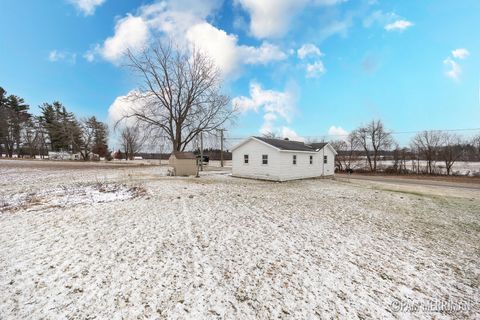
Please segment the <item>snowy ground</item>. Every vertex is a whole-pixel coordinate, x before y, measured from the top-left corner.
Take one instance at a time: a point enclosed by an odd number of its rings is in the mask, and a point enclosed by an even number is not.
[[[343,181],[311,180],[276,183],[237,179],[221,171],[207,171],[201,179],[165,177],[166,168],[155,166],[97,166],[88,164],[82,167],[36,165],[29,162],[0,161],[0,195],[4,205],[0,210],[0,319],[90,319],[236,319],[423,318],[427,319],[476,318],[480,312],[480,194],[456,197],[429,195],[428,192],[388,191]],[[29,193],[39,198],[39,204],[27,202]],[[431,312],[456,308],[463,310],[449,313]]]

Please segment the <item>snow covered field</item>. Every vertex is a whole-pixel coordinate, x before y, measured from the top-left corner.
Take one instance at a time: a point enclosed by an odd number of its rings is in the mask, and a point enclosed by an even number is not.
[[[453,164],[451,171],[451,174],[455,175],[459,175],[476,176],[480,175],[480,162],[472,162],[458,161]],[[406,169],[411,171],[416,172],[418,165],[421,172],[427,172],[427,162],[422,160],[418,162],[409,160],[405,164]],[[434,162],[435,172],[439,174],[447,174],[445,163],[441,161]],[[378,162],[378,167],[384,170],[394,165],[394,160],[382,160]],[[352,168],[357,169],[362,168],[368,171],[368,163],[366,159],[364,160],[355,162],[352,166]]]
[[[166,168],[157,166],[73,165],[59,163],[54,165],[23,161],[0,161],[0,319],[91,319],[314,319],[423,318],[427,319],[476,318],[480,312],[480,194],[455,197],[391,191],[335,180],[311,180],[276,183],[231,178],[226,171],[206,171],[200,179],[190,178],[166,177]],[[441,312],[456,307],[463,310],[449,313]]]

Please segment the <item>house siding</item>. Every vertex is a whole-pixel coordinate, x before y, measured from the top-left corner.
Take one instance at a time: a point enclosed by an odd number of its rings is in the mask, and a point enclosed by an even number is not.
[[[251,139],[234,150],[232,157],[232,176],[281,181],[326,176],[334,175],[334,157],[335,155],[329,147],[325,147],[318,152],[307,152],[281,151],[273,147],[254,139]],[[268,154],[269,158],[268,165],[262,165],[262,154]],[[244,155],[249,154],[249,163],[244,165]],[[328,156],[328,164],[323,163],[324,155]],[[297,157],[296,165],[293,164],[293,154]],[[313,163],[310,165],[310,156],[313,156]]]

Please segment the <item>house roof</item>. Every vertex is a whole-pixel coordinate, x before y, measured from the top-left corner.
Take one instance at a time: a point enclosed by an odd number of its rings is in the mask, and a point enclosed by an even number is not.
[[[196,159],[196,157],[194,153],[192,152],[180,152],[176,151],[178,152],[173,152],[172,155],[173,155],[178,159]]]
[[[308,144],[315,150],[320,150],[326,146],[328,144],[326,143],[311,143],[313,144]]]
[[[303,143],[304,142],[297,141],[278,139],[267,138],[261,137],[253,137],[277,148],[282,150],[303,151],[316,151],[313,148]]]
[[[317,143],[305,144],[304,142],[298,141],[279,139],[265,138],[263,137],[253,136],[245,140],[232,148],[232,151],[238,148],[242,145],[253,139],[269,145],[281,151],[289,151],[310,152],[314,153],[319,151],[326,147],[330,148],[333,153],[337,154],[333,147],[328,143]]]
[[[282,150],[297,151],[309,151],[314,152],[320,150],[328,144],[326,143],[319,143],[305,144],[304,142],[288,140],[280,139],[275,139],[260,137],[253,137],[275,147]]]

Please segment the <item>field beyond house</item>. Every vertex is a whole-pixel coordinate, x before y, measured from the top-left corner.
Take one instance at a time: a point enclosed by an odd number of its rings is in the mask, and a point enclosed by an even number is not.
[[[76,318],[127,319],[336,319],[401,318],[452,319],[475,318],[480,312],[480,189],[422,184],[412,186],[391,181],[361,181],[344,177],[275,183],[234,178],[220,168],[203,172],[200,178],[166,177],[167,167],[155,165],[109,164],[37,161],[0,160],[0,319]]]

